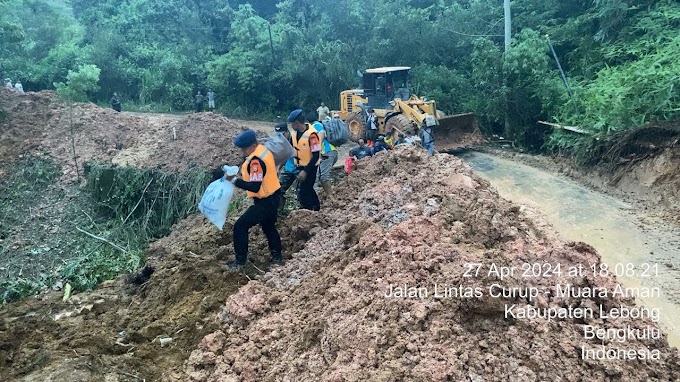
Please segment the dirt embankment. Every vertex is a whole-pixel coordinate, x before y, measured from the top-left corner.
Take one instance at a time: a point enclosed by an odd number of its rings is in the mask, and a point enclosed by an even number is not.
[[[4,118],[0,120],[0,162],[4,167],[17,159],[19,155],[31,155],[40,152],[48,155],[62,165],[65,179],[70,180],[76,179],[74,153],[81,173],[84,162],[95,160],[142,168],[157,167],[170,172],[180,172],[193,165],[214,168],[226,163],[239,164],[243,156],[230,144],[234,137],[245,128],[220,115],[212,113],[202,113],[179,116],[147,116],[129,113],[118,113],[111,109],[99,107],[93,104],[77,103],[72,106],[58,102],[54,93],[49,91],[20,94],[2,87],[0,91],[0,108],[4,113]]]
[[[212,321],[227,297],[248,281],[246,275],[228,274],[221,270],[231,252],[231,225],[238,210],[222,235],[200,215],[191,216],[176,226],[172,235],[153,244],[146,255],[148,266],[154,269],[149,282],[142,277],[127,281],[125,277],[103,283],[96,291],[76,294],[66,302],[61,301],[62,292],[45,292],[17,303],[4,305],[0,311],[0,368],[3,380],[105,381],[148,380],[159,380],[162,375],[181,371],[184,360],[204,335],[214,330]],[[72,109],[55,101],[54,92],[20,94],[1,88],[0,96],[0,181],[7,181],[2,171],[22,158],[48,158],[60,165],[64,173],[62,181],[50,185],[51,203],[33,209],[27,219],[36,224],[22,224],[12,227],[12,236],[0,238],[13,262],[52,263],[55,269],[43,269],[48,274],[63,264],[54,248],[40,256],[22,257],[30,248],[21,253],[13,243],[32,245],[30,228],[37,225],[58,243],[60,229],[71,230],[70,222],[63,222],[64,205],[80,199],[70,198],[83,190],[77,185],[72,146],[73,139],[81,175],[85,161],[96,160],[144,168],[159,167],[168,172],[179,173],[193,164],[209,169],[225,163],[238,164],[243,158],[230,142],[244,128],[224,117],[210,113],[181,116],[149,116],[120,113],[90,104],[75,104]],[[12,277],[23,276],[3,262],[1,269]],[[293,242],[295,234],[286,234],[287,245],[291,250],[301,245]],[[172,345],[160,347],[159,337],[173,337]],[[260,247],[266,244],[260,236],[254,235]]]
[[[223,328],[205,338],[187,361],[187,378],[192,381],[241,381],[310,380],[336,381],[453,380],[544,380],[557,378],[567,381],[596,380],[674,380],[680,377],[678,350],[669,348],[665,340],[629,340],[624,347],[660,349],[661,362],[582,360],[580,346],[597,347],[601,342],[584,340],[583,324],[606,328],[657,325],[649,320],[608,320],[602,317],[548,321],[541,319],[513,319],[504,317],[504,304],[541,308],[554,307],[632,307],[633,300],[616,298],[559,297],[555,292],[555,284],[613,288],[616,280],[589,275],[524,278],[516,275],[502,281],[493,277],[462,278],[467,263],[480,263],[485,270],[493,264],[520,268],[523,263],[546,262],[566,268],[599,263],[599,256],[587,245],[562,243],[539,230],[512,205],[504,201],[457,159],[442,167],[441,161],[429,160],[423,152],[406,148],[360,162],[358,170],[341,182],[331,204],[310,220],[312,238],[291,263],[242,288],[229,299],[218,320]],[[487,294],[481,297],[437,298],[432,294],[434,285],[488,289],[493,282],[512,288],[535,287],[549,292],[530,302],[521,297],[492,298]],[[386,297],[392,286],[424,287],[431,293],[427,297],[408,298]]]
[[[52,292],[5,306],[0,313],[0,367],[4,380],[85,381],[113,381],[160,380],[165,377],[181,380],[184,362],[203,337],[220,328],[215,319],[228,297],[261,273],[256,269],[249,269],[247,273],[226,272],[222,267],[233,257],[231,229],[241,210],[233,215],[221,234],[200,215],[193,215],[175,226],[171,235],[154,243],[147,252],[147,266],[154,270],[150,277],[142,276],[143,272],[103,283],[95,291],[76,294],[66,302],[62,302],[62,292]],[[303,247],[306,233],[294,227],[281,226],[280,230],[288,256]],[[266,240],[260,232],[252,232],[252,259],[259,269],[267,269],[268,257]],[[161,346],[160,338],[173,338],[171,343]]]

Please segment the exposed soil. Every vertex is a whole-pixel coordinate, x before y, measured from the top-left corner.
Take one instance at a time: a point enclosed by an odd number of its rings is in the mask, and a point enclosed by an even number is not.
[[[159,380],[161,376],[181,372],[183,362],[202,337],[216,329],[213,320],[228,296],[267,266],[266,241],[261,233],[253,232],[252,258],[257,267],[248,268],[246,273],[229,273],[221,269],[232,256],[231,224],[248,205],[231,215],[222,235],[200,215],[194,215],[176,225],[171,236],[153,243],[147,254],[147,266],[137,274],[125,276],[102,284],[96,291],[76,294],[66,302],[61,301],[63,292],[45,291],[38,296],[16,303],[4,305],[0,314],[0,367],[4,380],[105,381]],[[193,164],[209,169],[225,163],[238,164],[243,159],[230,142],[245,127],[213,113],[194,114],[183,116],[171,115],[119,113],[90,104],[76,104],[73,108],[74,129],[79,165],[92,159],[139,167],[159,167],[169,172],[180,172]],[[47,248],[36,257],[32,248],[41,244],[37,232],[52,236],[72,226],[55,221],[55,213],[65,210],[65,202],[75,200],[73,182],[76,178],[71,152],[70,136],[63,126],[69,109],[55,102],[52,92],[18,94],[2,88],[0,105],[6,114],[0,125],[3,140],[0,146],[0,159],[4,169],[33,157],[50,158],[64,169],[63,182],[48,185],[48,208],[34,209],[26,224],[12,228],[12,240],[4,241],[14,262],[3,264],[3,272],[15,278],[19,265],[28,278],[34,265],[37,272],[50,272],[44,267],[59,267],[61,248]],[[286,248],[286,256],[302,248],[308,233],[284,225],[280,228]],[[174,338],[171,343],[161,346],[159,340],[162,336]],[[30,254],[30,267],[23,266]]]
[[[82,175],[82,165],[88,161],[95,160],[145,168],[158,167],[171,172],[180,172],[193,165],[214,168],[227,163],[241,163],[242,156],[231,143],[234,137],[246,127],[215,113],[199,113],[180,116],[174,115],[119,113],[107,108],[101,108],[93,104],[75,104],[71,107],[57,101],[54,92],[47,91],[21,94],[2,88],[0,92],[0,106],[6,114],[5,120],[0,120],[0,138],[4,142],[0,147],[0,162],[3,168],[21,155],[33,155],[37,152],[46,153],[63,167],[64,179],[71,181],[76,179],[73,149],[74,145],[79,169]]]
[[[385,298],[390,284],[429,287],[436,285],[486,287],[500,280],[486,277],[462,279],[465,262],[519,266],[523,262],[546,261],[564,268],[600,262],[597,253],[585,244],[563,243],[538,228],[515,207],[502,200],[458,159],[443,167],[440,160],[429,160],[422,151],[401,147],[383,156],[360,161],[357,170],[339,184],[335,199],[316,219],[330,225],[329,229],[320,228],[293,261],[239,290],[228,301],[218,319],[223,328],[205,338],[187,361],[186,374],[191,381],[272,381],[277,380],[376,381],[413,380],[505,380],[512,375],[518,380],[673,380],[680,377],[678,350],[669,348],[666,341],[628,341],[625,346],[658,348],[664,360],[655,365],[639,362],[581,360],[582,324],[610,327],[629,325],[656,325],[648,321],[606,320],[602,318],[552,321],[504,319],[504,303],[528,304],[521,298],[496,299],[485,296],[478,298]],[[561,276],[554,279],[513,277],[501,283],[510,287],[536,286],[550,290],[556,284],[615,286],[615,279],[589,276],[575,277]],[[533,302],[537,306],[632,306],[632,300],[587,298],[562,298],[550,293]]]

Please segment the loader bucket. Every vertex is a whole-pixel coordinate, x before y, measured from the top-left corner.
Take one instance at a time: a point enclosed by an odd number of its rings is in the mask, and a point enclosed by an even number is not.
[[[438,119],[439,124],[434,132],[435,138],[435,146],[438,151],[447,151],[459,149],[479,144],[484,141],[479,129],[476,118],[475,113],[468,113],[442,117]]]

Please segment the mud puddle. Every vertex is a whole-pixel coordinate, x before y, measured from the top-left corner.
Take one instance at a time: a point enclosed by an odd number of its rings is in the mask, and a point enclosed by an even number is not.
[[[470,152],[458,155],[484,178],[489,181],[501,196],[519,205],[525,205],[544,217],[564,239],[587,242],[598,251],[602,258],[623,285],[630,288],[643,287],[658,287],[661,291],[661,297],[638,298],[638,302],[647,307],[660,309],[660,324],[668,334],[668,340],[671,346],[680,347],[680,322],[675,318],[680,317],[680,227],[675,227],[663,222],[650,220],[643,212],[638,211],[631,205],[606,195],[588,189],[560,176],[512,161],[480,153]],[[627,264],[634,264],[634,275],[629,275],[625,268]]]

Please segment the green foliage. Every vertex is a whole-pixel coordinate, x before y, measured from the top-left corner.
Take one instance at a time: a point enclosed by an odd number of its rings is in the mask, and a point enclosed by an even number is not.
[[[42,280],[38,281],[25,278],[18,278],[1,284],[0,285],[0,290],[2,290],[2,303],[9,302],[26,297],[38,291],[46,286],[46,283]]]
[[[184,174],[180,175],[166,173],[158,170],[140,169],[129,167],[113,167],[107,164],[91,164],[86,167],[86,176],[88,183],[88,189],[99,208],[100,215],[134,225],[138,231],[136,235],[141,237],[145,240],[162,237],[168,234],[172,225],[189,214],[195,211],[205,189],[210,181],[209,174],[198,168],[193,168]]]
[[[98,85],[100,70],[96,65],[86,64],[88,65],[80,65],[77,71],[69,70],[66,83],[60,82],[54,84],[57,90],[57,94],[64,99],[80,102],[84,102],[88,100],[88,93],[94,92],[99,89],[99,85]]]
[[[81,291],[93,289],[103,281],[112,279],[121,274],[128,273],[138,269],[144,265],[145,261],[142,251],[138,250],[128,251],[124,252],[112,250],[101,250],[93,252],[77,258],[73,259],[66,264],[62,272],[64,278],[70,282],[75,290]]]
[[[503,80],[503,62],[501,48],[488,39],[481,38],[474,41],[470,57],[471,69],[469,78],[471,82],[470,86],[457,88],[456,92],[461,103],[460,111],[475,111],[479,115],[483,126],[489,131],[495,126],[500,127],[505,119],[504,95],[506,90]]]
[[[62,175],[61,168],[49,159],[28,157],[9,168],[0,186],[0,265],[8,271],[0,275],[0,294],[8,301],[20,298],[53,285],[56,280],[69,281],[77,291],[91,289],[102,281],[139,268],[145,261],[143,254],[149,242],[168,234],[172,225],[189,214],[194,213],[211,176],[203,169],[193,168],[183,174],[167,174],[157,170],[142,170],[94,163],[86,166],[87,185],[84,193],[75,186],[60,186],[53,184]],[[245,201],[236,198],[230,207],[232,212]]]
[[[632,22],[620,32],[626,37],[603,48],[603,55],[611,64],[599,70],[593,79],[582,79],[575,84],[575,97],[554,114],[559,121],[580,126],[591,133],[592,137],[576,137],[566,134],[555,134],[550,138],[551,149],[571,153],[585,163],[600,154],[597,143],[593,138],[601,139],[616,132],[657,120],[674,120],[680,118],[680,38],[678,32],[680,28],[680,5],[674,2],[662,1],[648,11],[632,17]]]
[[[600,71],[595,81],[579,84],[577,95],[571,102],[579,113],[563,116],[564,120],[571,123],[576,122],[597,135],[603,135],[633,126],[639,126],[651,120],[667,120],[680,118],[680,84],[680,35],[654,52],[644,55],[639,59],[614,67],[607,67]]]
[[[511,137],[517,145],[541,149],[545,131],[537,129],[536,120],[545,119],[579,125],[603,134],[653,119],[677,118],[676,39],[680,32],[680,4],[674,0],[513,1],[513,39],[511,51],[504,55],[502,3],[483,0],[378,0],[364,3],[354,0],[285,0],[276,2],[235,0],[137,0],[128,2],[73,0],[70,6],[51,0],[21,0],[0,4],[0,71],[13,78],[23,78],[26,89],[39,89],[67,83],[68,71],[87,63],[100,67],[99,90],[89,92],[97,102],[108,102],[114,91],[132,105],[150,110],[179,111],[192,109],[194,95],[210,87],[216,92],[218,111],[247,118],[259,115],[281,115],[298,106],[311,111],[323,100],[332,108],[339,107],[338,92],[357,86],[356,70],[379,66],[404,65],[413,67],[416,93],[436,100],[441,109],[448,112],[476,112],[484,130]],[[548,35],[576,93],[569,99],[544,36]]]
[[[465,110],[463,104],[465,100],[458,91],[469,88],[471,84],[468,78],[455,70],[442,66],[419,65],[414,68],[414,85],[420,95],[432,99],[436,100],[438,109],[447,113],[451,114]]]

